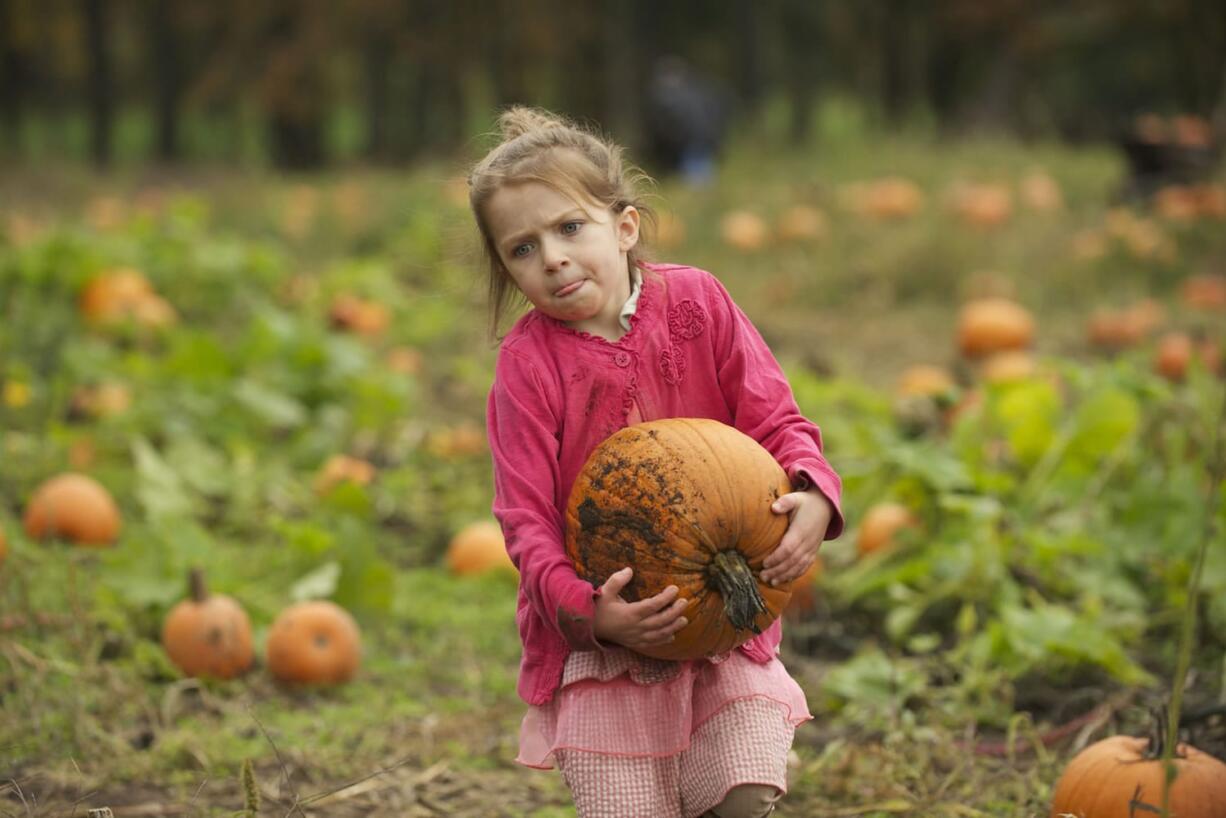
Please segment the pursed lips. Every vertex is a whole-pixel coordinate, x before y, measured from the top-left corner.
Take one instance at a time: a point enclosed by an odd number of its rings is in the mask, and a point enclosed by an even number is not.
[[[586,281],[582,279],[563,286],[554,291],[554,297],[562,297],[568,295],[576,290]]]

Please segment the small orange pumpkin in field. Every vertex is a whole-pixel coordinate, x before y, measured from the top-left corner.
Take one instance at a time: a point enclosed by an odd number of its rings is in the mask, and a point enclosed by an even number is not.
[[[121,524],[120,512],[109,492],[93,478],[82,474],[69,472],[53,477],[41,484],[30,498],[24,517],[25,531],[34,539],[63,538],[82,545],[103,546],[111,544],[117,537]]]
[[[978,357],[1000,351],[1026,348],[1032,343],[1035,331],[1034,320],[1030,312],[1019,304],[1009,299],[998,297],[991,297],[966,302],[960,313],[957,333],[959,345],[963,353],[969,357]]]
[[[8,549],[6,537],[2,528],[0,528],[0,564],[1,566],[7,557]]]
[[[469,524],[458,531],[449,542],[446,554],[446,563],[452,573],[462,576],[477,575],[493,570],[515,570],[506,550],[505,542],[500,526],[494,521],[481,520]]]
[[[827,220],[825,214],[820,210],[810,205],[798,204],[786,209],[780,216],[777,224],[776,233],[779,238],[784,241],[801,242],[816,241],[824,237],[827,232]]]
[[[728,246],[746,253],[760,249],[767,241],[770,231],[765,221],[756,213],[745,210],[729,211],[721,220],[720,225],[721,237]]]
[[[81,312],[88,321],[97,324],[109,324],[130,320],[147,327],[163,327],[174,323],[178,316],[171,305],[155,292],[147,278],[140,271],[130,268],[116,268],[97,275],[89,280],[81,292],[79,304]]]
[[[791,594],[791,587],[773,587],[759,580],[763,560],[775,549],[787,528],[787,516],[771,512],[773,500],[792,490],[786,475],[767,450],[735,428],[711,419],[678,418],[639,423],[616,432],[594,450],[572,486],[566,513],[566,549],[580,576],[598,587],[622,567],[631,566],[635,573],[621,594],[630,602],[648,598],[675,584],[688,604],[685,614],[688,622],[671,643],[640,651],[659,659],[692,659],[726,652],[766,629],[780,615]]]
[[[1184,305],[1192,309],[1210,311],[1221,311],[1226,310],[1226,275],[1209,274],[1192,275],[1184,281],[1180,290],[1180,298]]]
[[[280,681],[295,684],[319,685],[336,684],[349,680],[357,672],[361,656],[360,632],[356,622],[348,612],[334,603],[323,599],[297,603],[286,608],[278,616],[269,630],[266,646],[266,655],[269,671]]]
[[[917,518],[907,507],[895,502],[881,502],[869,508],[861,522],[857,538],[857,551],[861,556],[891,547],[896,534],[900,529],[917,526],[918,522]]]
[[[824,563],[819,553],[811,567],[792,583],[792,595],[785,608],[784,615],[790,618],[800,618],[815,611],[817,599],[817,584],[824,570]]]
[[[1148,753],[1150,739],[1117,735],[1099,741],[1084,749],[1071,760],[1057,784],[1051,805],[1050,818],[1071,815],[1080,818],[1133,818],[1140,815],[1159,814],[1162,805],[1165,771],[1160,752]],[[1173,759],[1177,774],[1169,789],[1168,814],[1174,818],[1220,818],[1226,814],[1226,765],[1214,757],[1186,744],[1180,744]]]
[[[1165,334],[1159,339],[1153,362],[1154,370],[1163,377],[1173,382],[1180,382],[1186,377],[1188,368],[1196,356],[1207,370],[1216,374],[1221,370],[1220,350],[1212,340],[1205,340],[1198,343],[1187,334],[1179,331],[1172,331]]]
[[[957,384],[952,373],[944,367],[927,364],[916,364],[905,369],[899,378],[896,391],[899,397],[942,397],[956,392]]]
[[[1023,350],[1011,350],[995,353],[984,359],[980,368],[980,374],[985,383],[1000,384],[1026,380],[1035,376],[1038,371],[1038,365],[1031,353]]]
[[[348,294],[341,294],[334,299],[329,309],[329,322],[336,329],[367,337],[379,336],[387,329],[391,317],[387,307],[378,302],[364,299]]]
[[[374,465],[363,459],[343,454],[334,454],[328,459],[316,474],[312,487],[318,495],[326,495],[339,484],[345,482],[352,482],[358,485],[367,485],[375,478],[377,471]]]
[[[240,675],[250,667],[254,659],[250,621],[246,613],[236,600],[223,594],[210,595],[206,589],[203,571],[194,568],[190,575],[190,598],[181,601],[172,608],[164,621],[161,638],[162,644],[172,662],[187,676],[227,679]]]

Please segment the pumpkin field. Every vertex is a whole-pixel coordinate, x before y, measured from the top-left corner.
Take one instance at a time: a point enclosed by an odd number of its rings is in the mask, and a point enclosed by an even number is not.
[[[397,170],[356,167],[300,176],[216,168],[91,173],[67,167],[7,171],[0,179],[0,815],[568,816],[575,813],[560,775],[518,767],[516,578],[491,517],[492,475],[483,417],[497,346],[488,338],[482,258],[468,211],[462,159]],[[734,143],[709,188],[661,179],[650,196],[656,216],[648,257],[712,270],[758,327],[785,369],[801,409],[822,428],[827,457],[844,481],[845,534],[823,545],[819,567],[796,586],[784,616],[783,661],[805,691],[815,719],[798,728],[781,816],[1031,816],[1084,812],[1097,797],[1111,816],[1163,814],[1161,760],[1124,764],[1112,749],[1052,808],[1058,782],[1074,755],[1111,736],[1150,738],[1140,755],[1180,740],[1167,814],[1190,818],[1226,815],[1226,453],[1226,190],[1222,175],[1134,197],[1123,156],[1111,147],[877,133],[830,114],[814,152]]]

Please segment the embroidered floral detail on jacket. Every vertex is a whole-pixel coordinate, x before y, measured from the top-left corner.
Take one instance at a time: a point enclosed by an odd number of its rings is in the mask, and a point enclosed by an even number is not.
[[[659,365],[664,378],[669,384],[678,385],[682,381],[686,368],[686,361],[683,349],[675,344],[661,351],[659,361]]]
[[[670,335],[677,339],[687,340],[695,338],[703,333],[707,320],[707,316],[702,306],[692,299],[684,299],[669,309],[668,320]]]

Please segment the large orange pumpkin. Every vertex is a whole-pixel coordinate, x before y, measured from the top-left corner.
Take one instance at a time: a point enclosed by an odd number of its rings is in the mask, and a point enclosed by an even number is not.
[[[359,667],[361,653],[360,632],[356,622],[348,612],[334,603],[324,600],[312,600],[291,605],[280,613],[269,630],[266,646],[266,655],[269,671],[280,681],[297,684],[325,685],[344,682],[351,678]]]
[[[769,626],[780,614],[792,593],[789,587],[774,588],[759,580],[763,560],[775,549],[787,528],[787,517],[770,511],[773,500],[792,490],[785,472],[765,449],[740,431],[714,420],[682,418],[641,423],[616,432],[594,450],[572,487],[566,515],[566,548],[581,577],[598,587],[623,566],[631,566],[635,573],[622,594],[629,602],[648,598],[675,584],[689,604],[685,612],[688,623],[670,643],[640,652],[659,659],[693,659],[729,651]]]
[[[254,657],[250,620],[240,604],[231,597],[221,594],[210,595],[206,589],[203,572],[194,568],[190,575],[190,598],[181,601],[172,608],[164,621],[161,638],[163,646],[172,662],[189,677],[205,676],[222,679],[232,678],[246,671],[252,664]]]
[[[111,544],[117,537],[121,523],[120,512],[108,491],[93,478],[77,473],[65,473],[49,479],[39,486],[29,500],[24,518],[25,531],[34,539],[62,538],[84,545],[103,546]]]
[[[1135,818],[1142,815],[1157,815],[1162,805],[1165,770],[1159,754],[1148,754],[1149,739],[1124,736],[1111,736],[1085,748],[1067,766],[1056,787],[1051,806],[1050,818],[1069,815],[1079,818]],[[1168,810],[1171,818],[1221,818],[1226,815],[1226,765],[1214,757],[1187,745],[1179,745],[1174,762],[1178,773],[1170,788]]]

